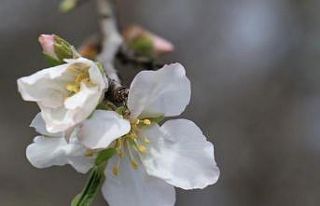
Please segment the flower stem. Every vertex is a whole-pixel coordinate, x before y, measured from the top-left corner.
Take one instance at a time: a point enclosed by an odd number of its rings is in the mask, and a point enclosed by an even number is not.
[[[91,170],[90,176],[82,192],[75,197],[71,202],[71,206],[90,206],[93,202],[96,196],[96,195],[105,179],[105,177],[104,172],[107,165],[108,160],[115,154],[116,150],[113,148],[108,148],[98,153],[96,160],[95,165]]]
[[[71,206],[90,206],[94,200],[98,191],[104,180],[105,179],[104,174],[104,167],[95,166],[92,170],[90,176],[86,185],[82,192],[75,197],[72,201]]]

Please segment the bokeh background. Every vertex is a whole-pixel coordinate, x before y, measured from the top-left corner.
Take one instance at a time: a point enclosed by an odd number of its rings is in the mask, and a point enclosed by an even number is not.
[[[192,83],[192,101],[183,116],[196,122],[215,145],[217,161],[221,169],[221,177],[218,183],[204,190],[186,191],[178,190],[176,206],[318,206],[320,202],[320,35],[320,0],[119,0],[119,12],[121,24],[138,23],[171,40],[176,46],[176,52],[164,58],[164,62],[180,62],[184,64]],[[17,92],[16,79],[45,67],[37,40],[38,35],[42,33],[57,33],[79,46],[86,37],[99,30],[94,2],[87,3],[75,11],[68,14],[62,14],[57,11],[58,0],[0,0],[0,182],[0,206],[45,206],[68,205],[71,199],[84,185],[86,177],[76,173],[68,166],[40,170],[32,167],[25,158],[25,149],[35,135],[34,131],[27,126],[38,111],[36,104],[23,102]],[[100,195],[95,205],[106,205]]]

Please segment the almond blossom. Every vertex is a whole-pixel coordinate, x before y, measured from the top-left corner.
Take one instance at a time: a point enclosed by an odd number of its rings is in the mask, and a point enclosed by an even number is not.
[[[27,158],[31,164],[35,167],[40,168],[45,168],[53,166],[60,166],[64,165],[69,164],[77,171],[81,173],[86,173],[93,167],[94,163],[94,156],[88,154],[88,150],[82,145],[78,141],[76,136],[77,132],[74,130],[68,143],[63,133],[51,133],[46,130],[45,123],[41,116],[40,112],[35,117],[30,126],[35,128],[35,130],[41,134],[41,135],[34,138],[34,142],[28,146],[26,150],[26,154]]]
[[[190,100],[190,81],[186,76],[184,67],[179,63],[167,65],[157,71],[142,71],[136,76],[131,84],[127,104],[127,108],[118,114],[112,111],[98,110],[87,120],[80,125],[78,137],[85,146],[92,149],[112,147],[116,148],[117,154],[112,157],[105,170],[106,180],[102,187],[102,192],[110,206],[127,206],[129,202],[131,206],[172,206],[175,202],[175,193],[174,186],[184,189],[201,189],[216,182],[220,173],[215,161],[213,145],[209,142],[196,124],[189,120],[183,119],[170,120],[159,126],[158,121],[164,117],[172,117],[180,115],[185,109]]]
[[[18,79],[18,88],[24,100],[36,102],[40,108],[42,117],[44,119],[47,131],[51,133],[64,132],[62,131],[70,130],[76,125],[87,118],[94,110],[101,100],[108,85],[106,78],[94,61],[83,58],[65,60],[66,63],[58,66],[47,68],[25,77]]]

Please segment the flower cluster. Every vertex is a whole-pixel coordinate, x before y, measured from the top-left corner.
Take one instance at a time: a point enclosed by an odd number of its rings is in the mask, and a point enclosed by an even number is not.
[[[182,65],[178,63],[166,65],[157,71],[142,71],[136,75],[130,86],[127,101],[120,105],[114,104],[107,99],[105,94],[110,89],[108,79],[99,65],[93,61],[79,56],[71,59],[64,59],[64,63],[37,72],[31,75],[18,79],[18,88],[24,100],[37,103],[41,111],[34,119],[31,124],[40,135],[34,138],[33,143],[28,146],[26,150],[27,158],[34,167],[42,168],[69,164],[80,173],[85,173],[98,166],[106,178],[101,187],[103,195],[111,206],[124,206],[129,204],[133,206],[172,206],[175,202],[175,193],[174,186],[184,189],[201,189],[216,182],[219,176],[219,171],[214,158],[214,146],[206,138],[196,124],[189,120],[183,119],[172,119],[160,124],[167,117],[174,117],[180,115],[189,103],[191,94],[190,82]],[[106,151],[114,151],[106,158],[100,155]],[[52,52],[52,44],[48,50]],[[42,39],[44,45],[46,40]]]

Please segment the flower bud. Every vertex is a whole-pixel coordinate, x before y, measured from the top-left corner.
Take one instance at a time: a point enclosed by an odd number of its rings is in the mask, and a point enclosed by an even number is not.
[[[47,56],[50,62],[51,63],[55,65],[62,64],[64,61],[64,59],[69,59],[73,58],[77,55],[72,46],[66,41],[60,37],[56,35],[52,34],[51,35],[43,34],[39,36],[39,43],[40,43],[43,50],[43,54]]]
[[[83,43],[79,49],[79,52],[81,56],[92,60],[95,60],[100,52],[101,52],[101,44],[100,46],[101,40],[96,36],[92,36]]]
[[[78,0],[64,0],[60,3],[59,8],[61,12],[68,12],[75,8],[77,6]]]
[[[139,54],[152,57],[172,52],[174,49],[174,45],[170,42],[147,30],[141,27],[135,25],[129,27],[125,29],[123,33],[124,39],[127,44],[128,48],[133,50]]]

